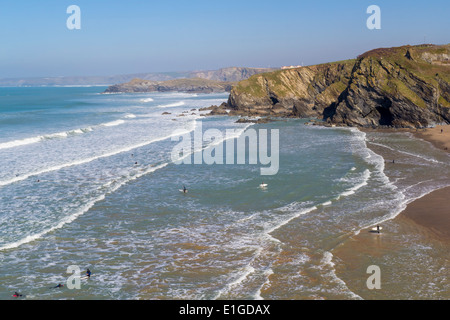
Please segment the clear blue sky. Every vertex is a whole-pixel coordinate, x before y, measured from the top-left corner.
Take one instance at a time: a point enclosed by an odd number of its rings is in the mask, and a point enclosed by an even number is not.
[[[109,75],[129,73],[216,69],[231,66],[263,67],[302,64],[307,65],[351,58],[374,48],[426,43],[439,44],[450,43],[450,0],[411,1],[375,0],[310,1],[266,0],[191,1],[181,0],[148,1],[140,0],[42,0],[38,1],[10,0],[0,0],[0,78],[13,77],[96,75]],[[374,4],[381,8],[381,30],[370,30],[366,28],[367,7]],[[67,7],[74,4],[81,8],[81,30],[67,30]]]

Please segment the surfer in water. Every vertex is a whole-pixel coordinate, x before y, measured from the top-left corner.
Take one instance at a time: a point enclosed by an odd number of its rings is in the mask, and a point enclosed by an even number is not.
[[[86,275],[89,279],[91,275],[91,272],[89,268],[88,268],[86,272]]]
[[[15,292],[13,296],[14,297],[18,298],[16,297],[22,297],[23,295],[17,292]]]
[[[185,193],[185,195],[188,191],[186,187],[185,186],[184,184],[183,186],[183,193]]]
[[[65,285],[63,285],[59,283],[59,284],[52,288],[52,289],[57,288],[61,288]]]

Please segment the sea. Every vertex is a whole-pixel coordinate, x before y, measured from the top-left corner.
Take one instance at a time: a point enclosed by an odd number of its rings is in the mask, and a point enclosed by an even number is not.
[[[449,299],[449,249],[417,226],[403,222],[397,218],[409,202],[450,184],[450,159],[448,154],[407,132],[364,132],[357,129],[308,125],[309,119],[281,119],[268,123],[237,123],[238,117],[205,115],[198,109],[226,102],[229,94],[147,93],[102,94],[107,87],[3,87],[0,93],[0,300],[10,300],[16,291],[28,300],[223,300],[384,299]],[[237,152],[227,161],[175,161],[174,156],[182,138],[209,131],[215,133],[215,139],[202,139],[200,145],[185,148],[184,159],[194,159],[196,154],[227,158],[229,153],[220,151],[248,132],[257,133],[257,141],[246,138],[248,149],[240,163]],[[262,145],[266,133],[272,158],[278,160],[278,169],[273,175],[262,175],[261,168],[269,167],[260,154],[254,159],[250,153],[252,144]],[[379,267],[381,288],[369,288],[371,266]],[[381,234],[369,232],[376,225],[384,227]],[[81,279],[88,268],[93,273],[90,279]]]

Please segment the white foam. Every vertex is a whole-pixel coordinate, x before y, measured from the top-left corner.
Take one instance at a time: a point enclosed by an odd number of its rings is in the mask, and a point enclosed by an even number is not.
[[[152,98],[144,98],[146,99],[142,99],[139,101],[145,103],[149,102],[153,102],[155,100]]]
[[[121,125],[121,124],[125,123],[125,120],[119,119],[121,120],[117,120],[101,124],[99,125],[109,127]]]
[[[297,212],[287,219],[283,221],[275,226],[266,231],[265,233],[269,235],[274,231],[282,227],[290,222],[296,218],[300,217],[300,216],[311,212],[317,209],[316,205],[302,210],[298,212]],[[277,239],[276,240],[279,242]]]
[[[88,127],[89,128],[81,129],[76,129],[63,132],[54,133],[36,136],[37,137],[33,137],[1,143],[0,144],[0,149],[5,149],[22,146],[36,143],[51,139],[63,138],[67,138],[69,135],[78,134],[82,134],[89,131],[92,131],[92,128]]]
[[[21,175],[8,180],[0,181],[0,186],[2,186],[21,181],[25,180],[31,177],[54,171],[60,170],[64,168],[80,165],[88,163],[98,159],[110,157],[121,153],[128,152],[135,149],[157,142],[169,139],[173,136],[179,135],[180,131],[169,135],[147,141],[120,149],[105,153],[104,154],[74,161],[67,163],[62,164],[47,168],[37,171]],[[185,133],[189,133],[195,129],[195,123],[194,127],[189,130],[185,130]]]
[[[356,192],[357,191],[368,184],[368,183],[369,178],[370,180],[371,174],[370,170],[366,169],[363,174],[363,178],[362,181],[351,188],[341,193],[336,199],[337,200],[338,200],[342,197],[344,197],[355,194]]]
[[[166,108],[177,107],[185,105],[185,102],[184,101],[180,101],[180,102],[170,104],[162,105],[158,105],[159,108]]]
[[[255,272],[255,269],[250,264],[254,261],[255,257],[259,256],[262,250],[263,249],[259,248],[255,256],[249,264],[247,265],[242,269],[241,268],[240,276],[231,282],[226,285],[223,289],[219,290],[219,291],[213,299],[214,300],[218,299],[220,296],[227,292],[228,292],[234,287],[240,284],[251,274]]]
[[[386,145],[381,144],[373,142],[369,142],[370,144],[375,145],[386,148],[392,151],[402,153],[410,156],[419,158],[426,161],[436,163],[445,164],[447,164],[442,162],[431,158],[425,157],[422,155],[420,155],[392,148]]]
[[[42,137],[43,136],[39,136],[37,137],[27,138],[20,140],[16,140],[3,143],[0,143],[0,149],[5,149],[20,146],[35,143],[41,141]]]
[[[353,299],[363,300],[364,299],[350,290],[345,282],[337,276],[334,269],[335,265],[332,260],[333,256],[331,252],[325,251],[325,252],[321,261],[321,266],[318,268],[323,269],[325,268],[323,267],[327,267],[331,269],[328,275],[332,277],[335,281],[336,282],[341,285]]]
[[[136,115],[132,114],[128,114],[124,117],[129,119],[136,118]]]
[[[261,286],[256,293],[254,299],[257,300],[263,300],[265,299],[261,296],[261,292],[263,288],[270,285],[270,277],[273,273],[274,274],[273,270],[269,268],[269,269],[264,272],[264,275],[267,279]]]
[[[24,244],[37,240],[47,234],[58,229],[62,228],[63,226],[72,222],[85,213],[97,203],[105,198],[107,194],[112,193],[119,189],[123,185],[144,175],[151,173],[168,165],[167,163],[154,167],[150,167],[150,168],[132,176],[126,178],[119,182],[113,187],[107,189],[105,193],[97,197],[86,204],[73,214],[64,218],[56,225],[36,234],[27,236],[20,240],[5,245],[0,247],[0,251],[16,248]],[[108,187],[112,184],[108,183],[105,187]]]

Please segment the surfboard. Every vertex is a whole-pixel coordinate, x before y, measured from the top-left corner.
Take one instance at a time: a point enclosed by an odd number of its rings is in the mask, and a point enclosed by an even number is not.
[[[263,188],[267,187],[269,185],[265,184],[260,184],[260,187]]]
[[[180,192],[182,193],[188,193],[188,190],[186,190],[186,192],[184,192],[184,190],[183,189],[179,189]]]
[[[370,230],[374,231],[378,231],[378,229],[379,228],[375,227]],[[383,228],[381,227],[379,227],[380,232]]]
[[[88,279],[90,278],[88,276],[84,276],[79,279],[83,280]],[[94,275],[92,274],[89,276],[91,277]]]

